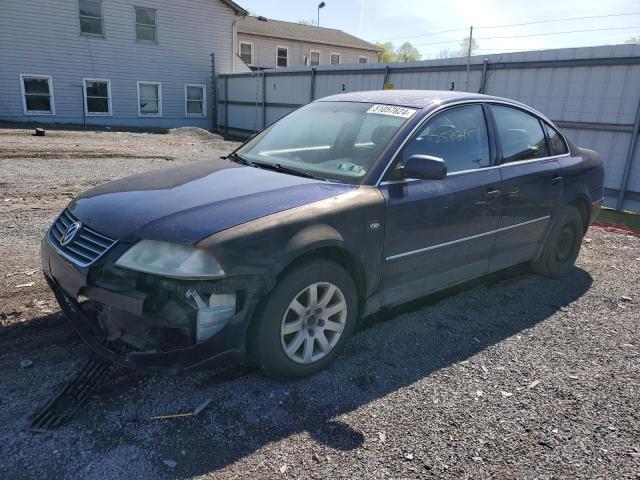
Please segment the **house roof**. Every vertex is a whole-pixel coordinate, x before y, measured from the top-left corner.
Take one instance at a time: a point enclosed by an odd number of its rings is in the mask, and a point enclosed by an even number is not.
[[[308,43],[314,43],[354,48],[363,50],[376,51],[380,51],[376,46],[366,41],[337,29],[319,27],[252,16],[248,16],[238,20],[238,33],[248,34],[292,40],[296,40]]]
[[[221,0],[222,4],[223,3],[232,9],[236,14],[237,15],[248,15],[248,12],[243,8],[233,1],[229,0]]]

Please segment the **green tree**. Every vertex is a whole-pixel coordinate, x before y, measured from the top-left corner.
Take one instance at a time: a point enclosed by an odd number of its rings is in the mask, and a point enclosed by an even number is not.
[[[466,57],[469,55],[469,37],[465,37],[460,44],[460,49],[457,56]],[[475,39],[472,39],[471,44],[471,56],[478,50],[479,46]]]
[[[391,63],[396,61],[395,47],[392,42],[387,41],[383,43],[378,42],[374,45],[382,51],[378,51],[378,63]]]
[[[420,60],[422,56],[417,48],[413,46],[410,42],[406,42],[397,49],[396,54],[396,61],[401,62],[412,62]]]
[[[625,44],[640,44],[640,37],[632,37],[624,41]]]

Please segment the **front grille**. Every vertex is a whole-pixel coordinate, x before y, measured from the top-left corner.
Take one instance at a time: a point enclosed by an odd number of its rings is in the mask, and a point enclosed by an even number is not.
[[[117,241],[103,235],[83,225],[82,225],[71,241],[63,246],[61,242],[63,237],[69,226],[78,221],[66,208],[51,227],[48,235],[49,241],[58,251],[78,265],[84,267],[91,265],[106,253],[110,249],[114,246]]]

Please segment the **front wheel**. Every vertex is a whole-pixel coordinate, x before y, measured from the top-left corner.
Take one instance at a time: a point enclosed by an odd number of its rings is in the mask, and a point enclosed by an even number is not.
[[[330,261],[315,261],[302,264],[286,274],[278,283],[263,303],[249,334],[249,350],[256,363],[265,371],[279,378],[300,378],[311,375],[327,367],[336,357],[344,347],[352,333],[356,323],[358,304],[356,287],[350,275],[340,266]]]
[[[573,266],[579,254],[584,234],[584,225],[582,217],[577,208],[572,206],[567,206],[562,211],[554,224],[544,245],[540,257],[532,261],[531,265],[534,271],[542,275],[550,277],[559,277],[567,273]]]

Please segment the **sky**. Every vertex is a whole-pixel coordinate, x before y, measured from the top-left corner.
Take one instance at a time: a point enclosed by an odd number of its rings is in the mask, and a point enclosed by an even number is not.
[[[339,29],[371,42],[390,40],[397,46],[408,40],[418,48],[424,59],[437,58],[440,51],[447,48],[458,52],[462,39],[469,36],[469,28],[472,24],[479,49],[474,55],[529,50],[618,44],[633,36],[640,37],[640,1],[622,0],[457,0],[453,2],[418,0],[325,0],[326,5],[320,12],[320,26]],[[286,21],[316,20],[318,0],[236,0],[240,5],[255,14]],[[504,26],[509,25],[545,21],[532,25]]]

